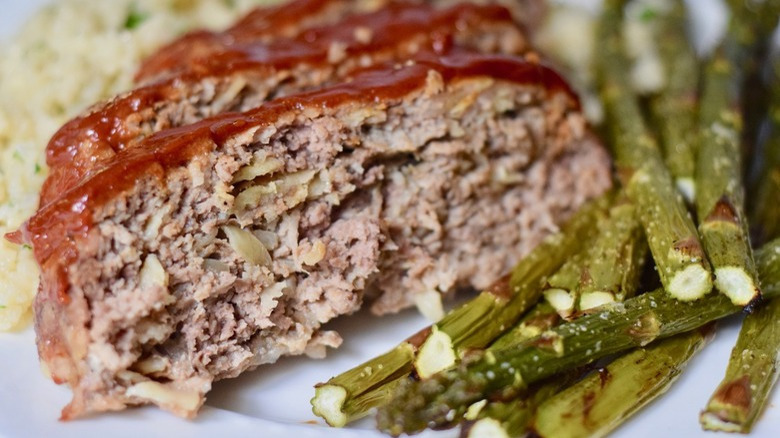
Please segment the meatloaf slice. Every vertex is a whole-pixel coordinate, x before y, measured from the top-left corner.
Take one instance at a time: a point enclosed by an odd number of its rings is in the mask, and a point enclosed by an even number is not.
[[[335,24],[352,15],[373,12],[387,6],[416,4],[431,5],[441,8],[449,7],[462,0],[295,0],[283,2],[274,6],[257,7],[231,27],[221,32],[198,31],[192,32],[163,47],[143,62],[136,76],[138,83],[147,83],[179,74],[202,60],[207,59],[231,46],[258,42],[267,43],[276,39],[300,36],[312,28]],[[500,4],[510,9],[517,23],[532,28],[541,21],[545,4],[545,0],[471,0],[475,4]]]
[[[136,75],[136,81],[140,83],[148,83],[166,76],[175,75],[185,69],[193,62],[221,51],[227,46],[249,42],[262,42],[267,43],[276,39],[296,37],[310,27],[323,26],[337,23],[348,15],[372,12],[382,8],[395,0],[286,0],[272,6],[260,6],[252,10],[231,27],[221,32],[216,32],[199,30],[188,33],[161,48],[142,63]]]
[[[454,52],[445,56],[427,54],[407,63],[366,70],[343,84],[275,100],[248,112],[226,114],[150,136],[134,148],[121,151],[107,166],[42,208],[28,222],[23,231],[42,269],[40,290],[35,300],[35,323],[40,356],[56,381],[69,384],[75,394],[62,419],[151,402],[183,416],[194,416],[214,380],[231,377],[286,355],[323,355],[326,347],[340,345],[339,335],[319,328],[334,317],[356,311],[368,296],[376,313],[392,312],[409,305],[416,294],[485,287],[507,272],[516,261],[585,201],[603,192],[610,184],[608,156],[586,126],[575,96],[554,70],[519,58]]]
[[[41,204],[77,183],[89,171],[99,168],[119,150],[131,147],[144,137],[168,128],[189,124],[226,111],[242,111],[257,106],[269,98],[281,96],[340,80],[350,71],[377,63],[406,59],[420,50],[434,46],[441,50],[452,44],[485,52],[520,53],[528,49],[525,37],[512,20],[508,10],[499,6],[463,4],[440,10],[426,4],[396,3],[372,13],[352,15],[336,25],[311,28],[299,37],[265,42],[261,40],[223,46],[221,50],[191,63],[186,70],[169,79],[144,86],[91,109],[85,114],[69,122],[54,135],[47,148],[47,161],[51,174],[41,191]]]

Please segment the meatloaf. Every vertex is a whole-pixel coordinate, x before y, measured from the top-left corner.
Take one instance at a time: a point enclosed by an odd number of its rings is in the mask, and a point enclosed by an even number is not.
[[[378,65],[353,75],[343,83],[274,100],[251,110],[222,114],[145,137],[136,147],[121,150],[69,190],[54,197],[26,223],[23,233],[43,271],[35,305],[35,324],[40,357],[56,381],[71,386],[74,398],[61,414],[64,419],[151,402],[187,418],[196,414],[213,382],[277,360],[280,356],[307,353],[317,357],[341,342],[337,333],[321,330],[321,325],[337,316],[352,313],[368,300],[374,313],[394,312],[411,304],[415,294],[486,287],[508,271],[517,260],[588,199],[602,193],[610,184],[608,155],[587,128],[576,98],[562,78],[544,65],[511,56],[477,54],[453,49],[449,54],[422,53],[402,64]]]
[[[294,0],[270,7],[258,7],[252,11],[230,28],[221,32],[197,31],[189,33],[162,48],[143,62],[136,76],[138,82],[145,83],[169,76],[178,74],[199,62],[225,50],[226,47],[238,46],[249,43],[267,43],[277,39],[297,37],[309,32],[311,28],[338,24],[347,17],[373,12],[383,8],[404,5],[428,5],[440,8],[449,7],[460,0]],[[473,0],[471,4],[501,4],[511,11],[516,22],[522,26],[531,28],[541,20],[546,2],[542,0]]]
[[[50,197],[76,184],[89,171],[100,167],[119,150],[131,147],[144,137],[169,128],[185,125],[222,112],[247,110],[269,99],[339,81],[352,70],[388,61],[402,61],[420,50],[435,49],[443,51],[453,44],[485,52],[516,54],[528,51],[527,40],[507,9],[494,5],[459,4],[441,9],[425,3],[395,2],[374,12],[353,14],[336,24],[307,28],[301,35],[290,38],[279,36],[271,40],[262,37],[212,42],[208,47],[209,57],[196,57],[177,67],[176,74],[141,87],[95,107],[63,126],[51,140],[46,154],[51,176],[41,191],[41,204],[45,204]],[[332,12],[345,9],[342,1],[335,1],[327,10]],[[191,47],[206,43],[193,41]],[[294,11],[302,8],[289,6]]]

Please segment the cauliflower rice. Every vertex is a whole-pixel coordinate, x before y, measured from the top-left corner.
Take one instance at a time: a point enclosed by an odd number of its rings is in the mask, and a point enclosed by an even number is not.
[[[276,0],[67,0],[60,0],[42,9],[26,23],[16,37],[0,48],[0,235],[17,229],[37,208],[39,190],[46,176],[45,149],[48,140],[61,125],[93,103],[103,100],[132,87],[132,78],[140,61],[162,45],[191,28],[224,29],[250,8]],[[37,286],[39,272],[29,247],[20,247],[0,238],[0,332],[22,326],[26,320]]]

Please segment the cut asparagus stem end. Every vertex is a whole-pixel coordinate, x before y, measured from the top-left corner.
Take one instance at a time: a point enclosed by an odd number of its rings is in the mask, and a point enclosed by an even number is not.
[[[572,315],[574,308],[575,300],[571,293],[563,289],[555,288],[548,289],[543,293],[545,298],[561,317],[566,318],[570,317]]]
[[[447,369],[455,365],[457,358],[450,336],[433,326],[433,331],[420,348],[414,364],[416,370],[421,379],[426,379],[440,371]]]
[[[672,279],[668,288],[668,291],[672,296],[681,301],[693,301],[701,298],[712,290],[712,282],[710,277],[710,273],[699,264],[691,264],[676,274]]]
[[[729,421],[722,418],[717,414],[710,412],[703,412],[700,416],[700,423],[705,430],[712,430],[733,433],[738,433],[742,431],[741,425]]]
[[[419,293],[414,296],[414,301],[418,310],[425,318],[434,323],[439,321],[443,318],[445,314],[440,293],[434,290],[432,290],[427,292]]]
[[[322,418],[332,427],[344,427],[349,419],[342,409],[347,396],[347,392],[345,388],[335,385],[327,384],[316,388],[315,395],[311,401],[313,413]]]
[[[491,418],[483,418],[474,423],[467,436],[469,438],[510,438],[509,436],[502,426],[500,422]]]
[[[593,291],[591,292],[583,293],[580,299],[580,310],[584,311],[596,308],[611,303],[615,302],[615,298],[613,294],[609,292],[601,291]]]
[[[729,297],[735,305],[744,306],[750,303],[758,294],[758,289],[749,275],[741,267],[728,266],[715,269],[715,275],[716,277],[714,282],[717,289]]]
[[[478,418],[479,414],[486,405],[487,403],[487,398],[477,402],[473,404],[469,407],[463,417],[467,420],[475,420]]]
[[[682,195],[686,202],[692,204],[695,199],[695,184],[693,178],[687,177],[676,178],[675,184],[678,190]]]

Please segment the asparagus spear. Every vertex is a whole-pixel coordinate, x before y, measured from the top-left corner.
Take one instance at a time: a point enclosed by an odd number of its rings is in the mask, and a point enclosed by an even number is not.
[[[736,344],[732,351],[725,377],[709,401],[699,420],[705,429],[732,432],[749,433],[763,410],[771,390],[778,378],[780,343],[780,299],[775,298],[746,317]]]
[[[664,149],[666,165],[674,179],[677,189],[681,192],[688,203],[693,203],[695,194],[694,175],[696,161],[694,136],[698,81],[698,67],[695,53],[686,35],[687,23],[685,6],[683,0],[676,0],[667,14],[659,21],[658,34],[658,46],[660,57],[663,61],[667,85],[657,96],[652,97],[650,108],[654,122],[660,134],[660,142]]]
[[[464,417],[468,420],[477,420],[463,428],[461,435],[465,437],[474,438],[485,436],[520,436],[531,419],[538,405],[564,387],[576,376],[568,375],[561,379],[556,379],[538,386],[529,395],[504,402],[489,402],[485,400],[476,403],[470,407],[470,411],[477,411],[470,415],[468,411]],[[511,330],[507,332],[495,341],[487,350],[499,350],[508,345],[513,345],[535,337],[559,323],[560,319],[555,307],[544,301],[538,304]]]
[[[574,296],[579,296],[579,312],[570,316],[582,315],[582,311],[632,296],[638,286],[639,276],[647,248],[633,205],[622,199],[610,209],[610,216],[599,229],[599,233],[594,243],[585,253],[585,260],[577,260],[572,263],[577,269],[572,273],[566,273],[569,262],[551,278],[550,283],[560,286],[563,282],[567,287],[575,286]],[[467,428],[467,436],[476,437],[491,433],[495,436],[521,436],[539,404],[566,386],[567,382],[577,377],[580,373],[567,373],[533,390],[530,396],[523,396],[507,402],[490,402],[480,415],[480,419]],[[523,319],[522,323],[495,342],[488,351],[495,350],[527,340],[554,326],[557,320],[549,317],[555,307],[541,303]],[[608,300],[598,299],[607,296]],[[554,279],[560,276],[564,279]]]
[[[744,126],[742,144],[746,157],[753,155],[758,142],[760,127],[767,112],[769,92],[762,84],[763,74],[762,69],[764,61],[771,47],[771,36],[778,23],[778,16],[780,16],[780,2],[773,0],[727,0],[737,26],[732,33],[734,41],[731,52],[736,57],[735,64],[741,67],[738,72],[741,77],[735,77],[735,81],[743,95],[741,100]],[[748,166],[744,166],[746,170],[750,170]]]
[[[546,301],[540,302],[525,315],[516,326],[502,335],[491,344],[489,350],[496,350],[501,349],[508,345],[513,345],[519,342],[535,337],[559,323],[560,319],[558,314],[555,308]]]
[[[614,301],[622,301],[633,294],[637,289],[647,250],[647,244],[634,205],[627,200],[621,200],[611,208],[609,219],[601,229],[595,243],[589,248],[580,282],[574,294],[579,297],[578,308],[580,312],[586,311]]]
[[[423,342],[413,362],[417,375],[423,379],[454,365],[461,354],[476,348],[484,348],[510,327],[517,323],[521,316],[542,297],[540,289],[550,275],[563,265],[567,258],[579,252],[595,228],[595,224],[612,198],[610,193],[582,209],[564,227],[561,232],[548,238],[536,248],[515,267],[507,283],[503,283],[496,289],[487,291],[491,300],[491,312],[475,316],[469,304],[453,312],[437,324],[439,331],[439,338],[429,337]]]
[[[548,237],[516,266],[510,276],[448,314],[442,320],[403,342],[394,349],[381,356],[370,360],[317,386],[311,402],[314,414],[324,418],[329,425],[339,427],[367,414],[370,409],[383,403],[398,380],[416,371],[419,376],[425,377],[455,364],[459,355],[472,349],[485,347],[519,319],[540,297],[542,283],[562,265],[567,257],[579,250],[585,236],[593,229],[597,214],[604,209],[611,196],[606,195],[579,210],[560,232]]]
[[[543,402],[553,396],[573,381],[581,373],[569,373],[563,376],[552,379],[531,391],[529,395],[506,402],[497,402],[489,403],[479,414],[479,418],[472,423],[464,425],[461,433],[461,437],[474,438],[490,437],[511,438],[524,435],[538,408]]]
[[[666,392],[680,374],[689,361],[710,339],[711,330],[696,330],[661,341],[646,348],[640,348],[632,351],[544,402],[538,409],[532,427],[536,435],[542,437],[604,437],[632,415],[654,399]]]
[[[759,239],[765,239],[780,235],[780,184],[780,54],[774,60],[772,67],[774,72],[770,107],[769,112],[769,138],[764,146],[763,167],[754,199],[754,206],[751,217],[751,224],[757,228]]]
[[[747,49],[739,45],[737,34],[741,32],[743,25],[738,19],[742,14],[736,13],[732,15],[729,32],[706,65],[700,116],[700,140],[696,170],[696,205],[699,221],[699,232],[707,254],[714,269],[716,287],[730,298],[734,304],[745,306],[759,295],[758,281],[744,211],[744,189],[741,178],[742,172],[740,142],[742,127],[738,93],[729,90],[737,90],[744,73],[742,67]]]
[[[602,55],[598,57],[597,66],[601,84],[601,95],[610,124],[618,169],[629,197],[639,210],[639,215],[664,288],[674,297],[682,301],[698,300],[712,290],[711,272],[699,239],[696,228],[663,162],[657,146],[645,127],[640,110],[627,79],[627,60],[622,48],[621,28],[623,0],[606,0],[599,30],[599,39],[602,43]]]
[[[647,247],[634,206],[626,199],[621,199],[610,209],[608,217],[603,221],[593,242],[587,245],[587,249],[571,258],[549,280],[544,295],[563,318],[569,320],[582,312],[608,303],[625,299],[627,294],[636,289],[644,262]]]
[[[563,266],[555,273],[551,276],[543,292],[544,298],[557,312],[561,317],[568,320],[573,317],[577,301],[577,295],[575,295],[575,290],[580,282],[583,266],[584,253],[578,253],[565,262]]]
[[[775,298],[745,317],[737,342],[732,351],[725,376],[700,416],[700,422],[705,429],[735,432],[749,433],[763,410],[770,392],[778,377],[780,346],[780,299]],[[777,218],[768,206],[764,213],[755,217],[756,223],[762,226],[770,225],[763,230],[777,235]],[[780,85],[774,85],[777,90],[772,103],[774,114],[769,114],[775,129],[780,127]],[[766,196],[778,187],[779,178],[761,185],[765,192],[759,193]],[[774,130],[769,147],[780,148],[780,132]],[[770,203],[776,208],[777,200],[780,200],[780,191],[775,191],[776,198],[761,200]],[[772,158],[780,159],[780,151],[769,149],[768,154]],[[763,176],[772,179],[771,173]],[[775,162],[775,166],[780,165],[780,160]],[[780,167],[775,167],[775,171],[780,171]]]
[[[442,427],[457,424],[471,404],[488,397],[505,398],[516,396],[531,384],[540,380],[631,348],[644,346],[655,340],[665,338],[696,329],[710,322],[743,310],[721,294],[712,294],[695,303],[683,303],[674,299],[661,288],[552,329],[534,338],[515,345],[509,344],[498,350],[492,350],[473,360],[454,369],[449,369],[423,381],[404,381],[395,392],[393,399],[379,410],[377,419],[379,428],[393,435],[416,432],[428,427]],[[759,270],[764,287],[764,296],[768,299],[780,296],[780,238],[771,242],[757,254]]]

